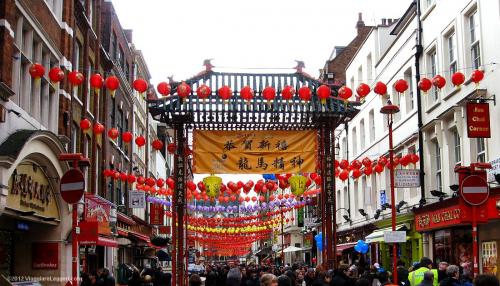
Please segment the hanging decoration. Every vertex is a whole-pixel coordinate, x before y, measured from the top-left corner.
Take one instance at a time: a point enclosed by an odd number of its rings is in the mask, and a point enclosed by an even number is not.
[[[478,85],[480,81],[484,78],[484,72],[480,70],[474,70],[471,74],[471,81],[472,81],[477,85]]]
[[[294,88],[291,86],[287,85],[285,86],[284,86],[282,91],[281,94],[282,98],[287,101],[288,105],[289,104],[296,92]]]
[[[372,161],[367,157],[365,157],[362,161],[363,166],[366,168],[371,167],[372,165]]]
[[[254,96],[254,91],[249,86],[245,86],[241,89],[240,94],[241,98],[246,101],[247,105],[250,105],[250,100],[252,100]]]
[[[68,79],[73,87],[75,88],[81,85],[85,79],[83,74],[80,72],[76,70],[68,73]]]
[[[456,88],[460,88],[460,86],[464,83],[465,79],[465,77],[463,73],[459,72],[454,72],[451,77],[451,81]]]
[[[115,128],[112,128],[108,130],[108,138],[109,136],[112,140],[116,140],[117,139],[119,135],[119,131]]]
[[[394,84],[394,89],[399,93],[404,93],[408,88],[409,87],[407,81],[403,79],[398,79]]]
[[[370,86],[364,83],[360,83],[356,90],[356,92],[358,96],[359,97],[361,102],[364,102],[365,98],[370,92]]]
[[[339,176],[338,176],[340,180],[345,181],[347,180],[349,175],[349,171],[348,171],[344,169],[344,170],[340,172]]]
[[[166,82],[160,82],[157,86],[157,90],[161,95],[165,97],[170,95],[171,91],[171,89],[170,85]]]
[[[432,87],[432,81],[427,78],[424,77],[423,79],[422,77],[418,84],[419,89],[425,93],[427,93]]]
[[[385,96],[387,93],[387,87],[385,83],[379,81],[379,82],[376,83],[374,89],[373,89],[375,93],[381,96]]]
[[[298,90],[299,97],[302,101],[309,102],[311,100],[312,94],[310,88],[307,86],[303,86]]]
[[[178,95],[182,100],[184,103],[186,99],[190,94],[191,92],[191,86],[184,82],[183,82],[177,86],[177,93]]]
[[[88,132],[90,129],[92,125],[91,121],[89,119],[85,118],[80,121],[80,127],[84,132]]]
[[[351,89],[350,88],[346,86],[343,86],[339,88],[338,92],[338,96],[343,99],[345,105],[347,105],[349,99],[352,95],[353,94]]]
[[[144,137],[145,136],[139,135],[141,136],[136,137],[135,142],[138,147],[143,147],[145,145],[146,141]]]
[[[45,74],[45,70],[44,66],[38,63],[35,63],[31,65],[29,69],[29,72],[32,78],[34,78],[38,83]]]
[[[291,191],[293,195],[298,196],[302,195],[306,189],[307,178],[305,176],[299,175],[295,175],[291,177],[290,176],[289,182],[291,187]]]
[[[374,168],[374,170],[375,172],[380,174],[381,173],[384,171],[384,165],[378,164],[376,164]]]
[[[91,75],[89,80],[90,82],[90,86],[95,89],[94,90],[95,94],[98,95],[100,94],[100,90],[102,87],[104,83],[102,76],[98,73]]]
[[[326,104],[326,100],[330,97],[331,93],[331,88],[326,85],[322,85],[318,87],[317,91],[316,91],[318,96],[320,100],[323,105]]]
[[[206,97],[207,99],[211,94],[211,90],[209,86],[203,84],[198,87],[196,91],[198,97],[204,101],[205,101]]]
[[[170,154],[174,154],[176,150],[176,146],[175,143],[169,143],[167,146],[167,150]]]
[[[339,166],[341,169],[345,169],[344,170],[349,168],[349,162],[346,160],[344,159],[340,161]]]
[[[60,68],[58,67],[54,67],[50,69],[49,74],[49,78],[52,84],[58,84],[63,80],[65,76],[64,71]]]
[[[220,88],[219,88],[218,92],[219,96],[224,102],[225,104],[231,98],[232,92],[231,88],[230,87],[225,85]]]
[[[203,183],[206,189],[206,193],[210,198],[214,198],[218,195],[221,188],[222,182],[222,178],[214,175],[213,175],[206,177],[203,179]]]
[[[146,91],[148,87],[148,84],[145,79],[139,78],[133,81],[133,89],[137,91],[142,96],[144,96],[144,94]]]
[[[110,94],[111,97],[114,98],[116,90],[119,88],[119,80],[116,76],[112,75],[106,78],[105,83],[106,88],[109,90]]]
[[[264,99],[265,99],[268,106],[271,106],[272,102],[275,98],[276,94],[276,90],[272,87],[268,86],[267,88],[266,86],[262,92],[262,95]]]
[[[153,149],[158,151],[162,150],[163,146],[164,145],[162,141],[158,139],[156,139],[152,141],[152,147]]]
[[[433,77],[432,82],[433,85],[438,88],[441,89],[446,85],[446,79],[440,75],[437,75]]]
[[[101,134],[104,133],[105,129],[104,125],[98,122],[95,122],[93,128],[93,133],[97,136],[103,135]]]

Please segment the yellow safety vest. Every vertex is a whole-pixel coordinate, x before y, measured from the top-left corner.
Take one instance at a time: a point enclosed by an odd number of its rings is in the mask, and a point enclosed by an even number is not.
[[[439,286],[438,279],[438,274],[437,269],[430,269],[426,267],[420,267],[420,268],[416,270],[409,273],[408,278],[409,281],[411,286],[416,286],[420,284],[424,279],[424,273],[430,270],[434,273],[434,278],[433,285],[435,286]]]

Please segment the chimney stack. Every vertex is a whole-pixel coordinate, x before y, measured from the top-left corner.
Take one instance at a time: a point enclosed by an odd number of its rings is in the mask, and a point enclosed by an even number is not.
[[[358,13],[358,20],[356,26],[358,34],[360,34],[360,32],[361,28],[365,27],[365,24],[362,18],[362,13],[360,13],[362,12]]]
[[[387,19],[386,18],[382,18],[382,25],[385,26],[387,25]]]

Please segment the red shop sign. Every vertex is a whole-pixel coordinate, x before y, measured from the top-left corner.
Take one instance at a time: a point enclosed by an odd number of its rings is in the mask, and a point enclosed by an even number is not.
[[[169,226],[159,226],[159,228],[158,229],[160,234],[165,234],[167,235],[171,234],[171,227]]]
[[[150,224],[153,225],[163,225],[164,223],[164,218],[165,214],[164,210],[163,205],[159,204],[153,204],[150,204]]]
[[[444,208],[437,210],[415,215],[415,219],[416,231],[423,231],[440,228],[447,227],[458,224],[462,224],[465,221],[471,221],[471,213],[469,209],[461,205],[456,205],[450,207]]]
[[[491,136],[490,122],[489,109],[489,103],[473,103],[469,102],[466,106],[467,110],[467,129],[469,138],[490,138]]]
[[[32,243],[32,269],[58,269],[59,253],[59,247],[58,243],[50,243],[43,242],[39,243]]]

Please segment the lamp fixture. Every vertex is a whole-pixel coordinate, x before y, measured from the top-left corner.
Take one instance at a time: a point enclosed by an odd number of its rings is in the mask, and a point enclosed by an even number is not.
[[[383,210],[377,209],[374,215],[374,219],[378,219],[379,218],[382,211]]]
[[[367,216],[369,215],[364,211],[366,210],[363,209],[358,209],[358,211],[361,215],[366,217]]]
[[[383,212],[385,210],[387,209],[390,209],[391,207],[392,206],[388,203],[384,203],[384,205],[383,203],[381,207]]]
[[[402,207],[406,204],[407,204],[407,202],[403,200],[401,201],[400,201],[396,207],[396,210],[399,214],[400,212]]]
[[[347,221],[345,222],[351,223],[352,221],[348,215],[343,215],[343,218]]]
[[[445,197],[447,197],[449,196],[445,193],[441,191],[435,190],[431,190],[430,192],[434,197],[438,197],[441,202]]]

